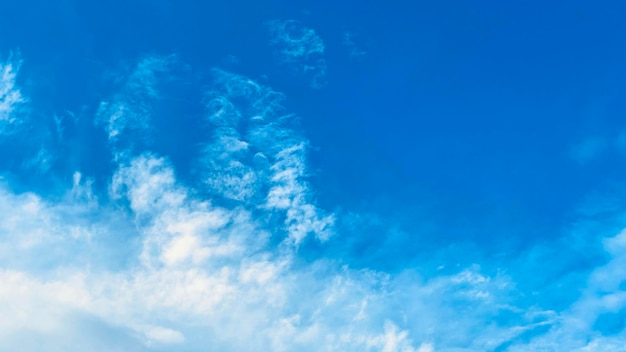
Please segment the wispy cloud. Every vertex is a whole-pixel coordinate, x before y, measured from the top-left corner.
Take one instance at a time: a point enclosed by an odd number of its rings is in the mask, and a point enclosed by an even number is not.
[[[16,78],[21,62],[10,59],[4,63],[0,63],[0,133],[4,133],[11,125],[15,124],[18,118],[16,117],[17,110],[26,100],[22,95],[16,84]]]
[[[0,153],[0,164],[18,166],[13,168],[12,172],[24,171],[30,173],[45,174],[54,164],[55,156],[50,148],[51,140],[47,117],[42,114],[33,113],[27,99],[23,94],[17,80],[22,64],[15,54],[11,54],[8,60],[0,63],[0,144],[5,153]],[[23,137],[26,132],[29,138]]]
[[[343,43],[348,50],[351,57],[355,58],[366,55],[368,53],[363,50],[360,49],[355,40],[355,36],[353,32],[347,31],[343,33]]]
[[[331,236],[334,219],[333,214],[325,214],[312,203],[312,192],[306,180],[307,175],[306,156],[308,141],[289,126],[293,119],[292,115],[286,113],[282,103],[284,96],[245,77],[216,70],[216,85],[208,94],[208,118],[216,127],[213,142],[205,148],[206,181],[213,191],[220,195],[233,200],[252,202],[257,207],[281,213],[288,232],[288,241],[297,245],[309,234],[314,234],[318,239],[326,240]]]
[[[603,248],[609,256],[608,261],[592,270],[586,281],[586,287],[576,287],[580,292],[579,297],[567,309],[553,313],[553,322],[544,334],[537,334],[525,342],[521,341],[511,346],[511,351],[522,351],[548,349],[575,351],[622,351],[626,343],[626,334],[624,330],[624,313],[626,309],[626,293],[622,284],[626,276],[625,266],[626,262],[626,232],[622,231],[614,237],[604,238],[603,243]]]
[[[594,138],[588,138],[577,144],[572,147],[570,153],[571,157],[580,164],[584,165],[598,158],[611,149],[611,143],[606,138],[596,137]]]
[[[133,148],[132,144],[146,137],[139,132],[150,128],[150,112],[151,106],[159,96],[159,92],[157,88],[158,77],[167,74],[178,60],[173,56],[148,56],[139,62],[129,75],[123,75],[117,80],[121,82],[121,87],[118,93],[109,100],[101,102],[97,114],[97,121],[104,126],[110,142],[118,148],[124,149]],[[119,146],[122,142],[119,137],[122,133],[133,134],[133,142],[128,137],[125,141],[127,145]]]
[[[624,154],[626,151],[626,131],[621,131],[615,135],[600,135],[588,137],[574,144],[570,149],[570,157],[581,165],[586,165],[595,161],[603,158],[614,153]]]
[[[326,74],[327,68],[326,61],[324,57],[325,47],[323,40],[319,37],[313,29],[307,27],[298,21],[294,20],[276,20],[269,22],[269,27],[271,38],[271,44],[274,48],[277,59],[280,63],[290,68],[296,72],[310,79],[310,86],[313,88],[320,88],[326,85]]]

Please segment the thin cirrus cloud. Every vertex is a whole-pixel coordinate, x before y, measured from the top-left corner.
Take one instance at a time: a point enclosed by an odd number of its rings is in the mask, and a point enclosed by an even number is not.
[[[325,52],[325,45],[323,41],[317,34],[314,29],[307,27],[302,23],[296,20],[275,20],[268,23],[269,31],[271,38],[270,43],[273,48],[277,60],[280,64],[290,68],[295,74],[300,75],[309,80],[311,88],[318,89],[326,85],[327,81],[327,64],[324,56]]]
[[[97,119],[107,135],[114,166],[105,190],[76,170],[60,196],[14,191],[10,180],[1,180],[0,205],[3,220],[0,226],[0,349],[13,350],[25,346],[33,350],[200,350],[208,348],[226,351],[465,351],[566,349],[618,351],[626,340],[617,317],[626,306],[622,285],[626,255],[624,234],[595,240],[601,245],[609,260],[588,271],[582,293],[563,309],[555,309],[539,295],[520,291],[525,278],[488,261],[428,276],[411,269],[393,273],[350,266],[350,257],[341,262],[330,258],[303,259],[298,252],[308,239],[331,247],[335,237],[344,235],[333,228],[338,215],[316,206],[313,187],[307,180],[307,152],[310,142],[293,126],[293,116],[281,105],[286,96],[247,77],[215,69],[204,102],[208,133],[195,164],[201,177],[194,182],[179,178],[180,167],[164,154],[130,143],[138,129],[149,135],[154,104],[163,94],[159,89],[173,73],[172,58],[155,56],[142,59],[121,81],[127,82],[99,107]],[[16,90],[13,78],[0,87],[1,92]],[[527,253],[513,263],[530,261],[533,256]]]
[[[215,71],[216,85],[208,95],[208,118],[216,127],[213,140],[205,149],[203,160],[207,173],[206,182],[216,193],[235,200],[250,202],[256,201],[256,205],[267,210],[281,212],[287,229],[289,241],[297,245],[311,232],[319,239],[326,240],[332,235],[334,220],[333,214],[325,214],[312,203],[312,193],[306,180],[307,172],[305,157],[309,142],[288,126],[294,116],[286,113],[281,104],[284,96],[245,77],[221,71]]]
[[[349,52],[350,57],[355,58],[363,56],[367,54],[367,52],[363,50],[359,47],[355,41],[355,37],[354,33],[347,31],[343,33],[343,43],[346,48]]]
[[[16,115],[16,110],[25,102],[25,98],[21,94],[20,90],[16,85],[16,77],[20,67],[20,63],[10,59],[4,63],[0,63],[0,133],[6,132],[17,120]]]

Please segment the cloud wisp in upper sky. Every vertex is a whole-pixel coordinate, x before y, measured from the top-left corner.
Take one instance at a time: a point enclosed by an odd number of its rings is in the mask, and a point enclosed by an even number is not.
[[[119,152],[128,151],[124,149],[134,148],[133,143],[143,142],[145,148],[145,130],[150,129],[150,107],[159,97],[159,92],[157,88],[158,76],[168,74],[177,62],[174,56],[167,57],[146,57],[140,61],[127,77],[120,77],[121,85],[120,91],[109,101],[101,101],[97,114],[97,121],[103,125],[112,146]],[[119,136],[124,133],[133,137],[131,138],[124,138],[125,146],[119,146],[121,142]]]
[[[181,167],[137,139],[152,133],[154,102],[164,98],[158,87],[169,82],[172,66],[181,64],[172,57],[149,56],[140,61],[131,72],[123,76],[121,88],[100,104],[95,119],[106,135],[114,168],[102,190],[77,169],[66,178],[65,189],[52,195],[16,191],[9,179],[2,179],[0,191],[0,301],[0,349],[63,350],[188,350],[253,351],[514,351],[551,349],[619,351],[626,340],[619,318],[626,305],[626,295],[621,284],[626,275],[623,268],[626,257],[624,234],[597,240],[609,259],[581,276],[586,285],[566,308],[556,308],[532,292],[520,292],[528,276],[511,274],[524,271],[519,268],[497,268],[489,260],[425,276],[413,267],[393,274],[370,269],[357,269],[335,258],[301,259],[299,250],[308,240],[332,247],[335,236],[345,236],[333,227],[339,215],[316,206],[314,189],[307,179],[309,141],[298,130],[293,117],[283,106],[284,95],[245,76],[215,69],[204,93],[205,122],[197,125],[208,130],[194,166],[201,177],[190,181],[179,177]],[[297,64],[323,52],[323,45],[314,32],[290,21],[273,24],[279,52]],[[14,121],[17,104],[26,103],[15,83],[15,68],[5,63],[0,88],[5,121]],[[522,263],[536,256],[532,250],[511,262]]]
[[[355,34],[349,31],[347,31],[343,33],[343,42],[344,46],[348,49],[350,57],[355,58],[366,55],[368,53],[367,52],[359,48],[359,47],[355,41]]]
[[[326,85],[327,81],[327,67],[326,60],[324,56],[325,50],[325,45],[323,41],[312,28],[307,27],[297,20],[275,20],[268,23],[271,39],[270,44],[274,48],[274,52],[279,63],[293,70],[295,74],[303,76],[310,81],[311,88],[319,89]]]
[[[314,234],[318,239],[327,240],[332,233],[334,218],[332,214],[326,215],[311,202],[312,193],[305,179],[307,171],[305,157],[309,142],[289,126],[293,119],[293,115],[286,113],[281,104],[284,96],[245,77],[221,71],[215,71],[216,83],[215,87],[208,95],[209,121],[216,126],[213,141],[205,149],[204,161],[207,174],[207,184],[217,193],[231,199],[254,204],[266,210],[280,212],[289,233],[288,238],[296,246],[310,233]]]

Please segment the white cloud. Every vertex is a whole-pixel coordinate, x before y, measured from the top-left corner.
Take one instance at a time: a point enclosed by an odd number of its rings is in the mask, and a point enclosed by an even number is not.
[[[65,196],[52,200],[33,193],[14,194],[7,185],[0,196],[3,215],[1,245],[4,250],[2,278],[3,322],[12,328],[4,330],[6,334],[31,336],[58,345],[71,336],[92,336],[91,327],[82,321],[94,321],[115,335],[109,341],[136,341],[127,350],[158,349],[165,345],[212,344],[226,350],[334,350],[352,350],[390,344],[379,339],[368,347],[369,336],[390,335],[361,318],[362,330],[350,326],[356,315],[367,316],[365,305],[349,303],[378,293],[368,288],[368,283],[348,278],[351,274],[322,261],[311,268],[295,266],[296,255],[293,250],[277,250],[269,245],[270,232],[276,231],[275,224],[253,214],[283,212],[287,238],[293,237],[292,227],[296,225],[315,232],[317,208],[310,202],[311,192],[304,178],[304,139],[291,130],[280,126],[281,115],[276,113],[279,105],[271,98],[280,95],[241,76],[227,75],[224,86],[228,94],[243,94],[251,98],[250,109],[243,115],[260,124],[252,129],[264,131],[249,134],[249,146],[266,155],[267,165],[250,167],[267,173],[258,202],[244,203],[227,208],[213,205],[211,199],[198,196],[195,190],[179,181],[173,166],[164,158],[149,152],[118,159],[119,165],[110,182],[110,200],[96,198],[91,190],[91,183],[75,171]],[[137,242],[137,250],[126,251],[125,266],[98,263],[103,259],[93,253],[109,250],[103,238],[110,238],[116,249]],[[269,197],[270,189],[286,188],[288,202],[277,207]],[[45,271],[35,270],[41,253],[58,251],[57,255],[47,258]],[[240,144],[224,143],[224,150],[238,152]],[[397,336],[396,340],[405,341],[408,333],[398,331]],[[11,339],[5,334],[0,345],[11,346]],[[111,143],[126,132],[122,127]],[[328,282],[317,280],[320,275],[331,278]],[[282,137],[277,139],[262,138],[271,135]],[[206,332],[198,336],[197,328]],[[378,280],[366,274],[367,280]]]
[[[30,347],[37,351],[49,345],[58,350],[199,350],[208,346],[225,351],[465,351],[566,349],[571,350],[621,350],[626,340],[623,331],[604,335],[596,322],[606,314],[620,313],[626,306],[622,283],[626,278],[626,237],[623,233],[604,242],[610,260],[589,275],[588,286],[576,302],[563,311],[551,311],[540,299],[528,298],[504,270],[475,265],[446,274],[424,275],[416,268],[394,273],[358,269],[324,258],[306,260],[298,256],[298,248],[309,235],[333,245],[335,215],[318,208],[310,182],[306,158],[309,142],[292,127],[293,118],[282,106],[283,95],[244,76],[215,71],[215,83],[206,97],[207,119],[216,127],[200,161],[206,180],[195,184],[180,177],[178,166],[159,154],[144,149],[116,159],[116,169],[109,177],[109,194],[93,192],[94,183],[77,171],[67,180],[66,192],[58,196],[16,192],[7,181],[0,188],[0,326],[0,349],[15,350],[22,340],[43,341]],[[154,87],[159,84],[157,59],[147,59],[108,104],[141,113],[104,120],[115,154],[119,141],[136,126],[149,126],[151,100],[160,98]],[[99,118],[112,117],[100,110]]]
[[[159,78],[167,74],[178,61],[174,56],[148,56],[139,62],[133,69],[129,75],[118,77],[121,84],[120,91],[109,100],[100,102],[96,120],[104,127],[110,142],[120,153],[128,152],[128,149],[136,148],[135,144],[141,141],[144,136],[135,134],[132,141],[127,141],[123,146],[119,136],[133,132],[142,132],[150,127],[150,119],[151,107],[155,100],[159,98],[158,84]]]
[[[413,348],[411,342],[407,338],[408,331],[398,331],[398,327],[392,323],[385,321],[384,334],[374,337],[368,339],[367,344],[370,347],[380,348],[381,352],[417,352],[419,351]]]
[[[65,196],[54,200],[32,193],[16,194],[6,185],[0,196],[3,218],[0,229],[3,254],[2,290],[4,325],[12,324],[5,334],[23,334],[59,344],[75,335],[93,336],[92,326],[81,322],[92,320],[115,336],[108,341],[124,341],[127,350],[158,349],[168,345],[196,348],[197,344],[222,346],[221,350],[313,350],[416,351],[413,342],[431,338],[410,328],[416,323],[405,318],[394,301],[413,302],[415,295],[404,296],[404,291],[422,292],[418,297],[427,301],[437,298],[436,292],[459,291],[458,299],[485,305],[495,282],[475,272],[407,286],[385,274],[339,267],[323,260],[303,266],[292,246],[271,247],[270,236],[283,235],[286,244],[299,244],[309,233],[326,241],[332,230],[333,217],[314,206],[312,192],[307,180],[306,154],[308,141],[287,125],[292,118],[281,105],[282,95],[245,77],[217,71],[217,83],[209,101],[209,118],[217,127],[214,140],[206,147],[207,172],[220,184],[209,197],[203,197],[191,186],[179,182],[174,166],[166,158],[147,152],[116,159],[119,166],[110,179],[109,199],[98,199],[91,190],[92,183],[75,171]],[[109,104],[145,114],[138,120],[109,120],[107,125],[113,146],[127,133],[129,125],[149,123],[148,101],[155,98],[153,77],[142,69],[130,75],[149,86],[138,88],[132,79]],[[236,161],[255,176],[247,187],[249,194],[230,207],[214,205],[213,197],[230,197],[228,178],[239,175],[227,167],[219,169],[220,162],[229,165]],[[116,265],[102,254],[120,251],[126,265]],[[428,312],[431,323],[437,321],[437,312]],[[0,339],[10,346],[9,336]],[[429,349],[427,341],[419,350]],[[128,245],[136,249],[121,251]],[[271,219],[279,214],[279,223]]]
[[[11,328],[26,335],[34,331],[47,336],[55,336],[58,332],[52,322],[79,335],[83,326],[65,323],[65,317],[77,312],[116,329],[116,338],[134,336],[148,349],[171,345],[193,350],[197,344],[221,346],[220,350],[253,351],[259,350],[308,351],[328,350],[355,351],[433,351],[438,344],[442,350],[466,344],[474,351],[487,350],[515,335],[515,328],[495,325],[477,332],[476,324],[502,310],[509,285],[506,278],[483,275],[478,267],[470,268],[457,274],[426,280],[409,273],[398,276],[367,270],[355,270],[322,260],[302,265],[292,251],[277,251],[269,244],[267,223],[252,218],[252,213],[241,206],[223,208],[197,197],[177,180],[172,165],[153,155],[141,155],[121,166],[112,178],[112,192],[119,201],[126,199],[131,216],[125,232],[110,231],[105,235],[114,237],[137,236],[143,248],[130,266],[121,270],[89,270],[90,265],[57,259],[62,266],[43,276],[17,271],[4,271],[2,294],[5,307],[19,307],[3,311],[6,323],[20,321]],[[13,217],[32,219],[34,214],[49,221],[37,227],[44,234],[56,228],[62,229],[73,223],[80,224],[93,212],[75,213],[60,219],[56,214],[71,200],[62,200],[56,205],[33,195],[27,195],[7,212]],[[81,178],[76,174],[72,192],[80,199],[89,199],[89,191],[81,191]],[[110,210],[102,205],[95,205],[105,219],[111,217]],[[77,241],[89,242],[88,237],[78,237]]]
[[[580,295],[568,308],[558,312],[552,312],[552,321],[550,329],[544,334],[539,334],[528,341],[515,343],[511,346],[510,351],[522,351],[548,349],[553,350],[584,351],[622,351],[626,346],[626,331],[623,319],[626,308],[626,291],[623,286],[626,276],[626,230],[622,230],[617,236],[607,238],[603,241],[605,250],[609,255],[608,261],[592,270],[586,281],[586,287],[574,288],[580,290]]]
[[[332,228],[335,220],[333,215],[320,216],[318,211],[314,205],[310,204],[307,198],[310,193],[307,184],[302,181],[306,169],[304,163],[304,145],[300,144],[281,150],[276,156],[276,162],[270,167],[271,173],[271,186],[267,198],[267,208],[286,210],[286,218],[285,223],[288,229],[290,241],[296,244],[300,243],[309,233],[314,233],[319,240],[326,241],[332,234]]]
[[[149,327],[146,332],[146,336],[150,341],[154,341],[159,343],[170,344],[179,344],[185,342],[185,337],[179,332],[171,329],[160,327]]]
[[[433,352],[435,351],[433,345],[429,343],[423,343],[417,350],[417,352]]]
[[[277,45],[280,54],[283,60],[289,62],[297,61],[304,58],[305,59],[317,54],[324,54],[325,48],[324,44],[321,38],[317,35],[313,29],[307,27],[295,20],[289,20],[277,21],[279,20],[270,22],[270,31],[273,37],[272,40],[273,44]]]
[[[23,87],[18,84],[22,63],[15,54],[11,54],[7,60],[0,63],[0,136],[1,148],[10,152],[4,154],[0,162],[5,166],[20,166],[9,171],[17,172],[22,171],[34,172],[38,174],[45,174],[56,165],[57,157],[54,145],[59,141],[52,137],[54,133],[51,125],[56,118],[34,108],[27,97],[22,92]]]
[[[289,242],[298,245],[308,234],[313,234],[324,242],[333,234],[334,215],[325,213],[312,203],[312,193],[306,180],[306,156],[308,141],[286,125],[294,118],[285,112],[282,103],[284,96],[245,77],[216,70],[217,84],[209,94],[207,106],[209,120],[216,125],[214,141],[205,148],[204,162],[208,172],[207,183],[215,193],[230,199],[251,203],[266,209],[279,211],[283,214]],[[234,101],[238,101],[239,105],[235,106]]]
[[[68,191],[62,202],[58,203],[52,203],[33,193],[14,194],[6,185],[0,186],[0,213],[3,214],[0,224],[0,254],[3,267],[30,267],[37,268],[53,266],[50,262],[62,265],[84,261],[82,255],[86,255],[93,249],[89,248],[91,240],[98,241],[108,224],[100,219],[92,219],[95,210],[103,215],[110,211],[103,208],[98,209],[94,207],[93,199],[79,196],[79,192],[83,195],[89,194],[88,185],[78,185]],[[110,224],[114,223],[115,218],[111,218]],[[71,253],[78,254],[65,257]],[[75,253],[80,249],[83,253]],[[105,250],[104,247],[96,250]]]
[[[17,122],[16,112],[20,105],[26,101],[16,84],[16,77],[21,63],[10,60],[0,64],[0,133],[5,131],[10,126]]]
[[[326,61],[324,57],[325,47],[323,40],[318,36],[314,30],[305,26],[297,20],[276,20],[269,23],[269,27],[271,38],[271,45],[274,47],[277,58],[280,63],[292,68],[297,73],[303,75],[310,80],[310,86],[317,89],[323,87],[326,83]]]

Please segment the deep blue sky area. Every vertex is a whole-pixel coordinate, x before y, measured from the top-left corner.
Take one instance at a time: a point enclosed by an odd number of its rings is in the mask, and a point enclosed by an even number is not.
[[[118,1],[40,0],[0,0],[0,211],[21,208],[30,215],[0,215],[0,240],[9,241],[21,220],[47,208],[42,227],[74,234],[81,228],[123,236],[124,250],[116,250],[117,237],[95,237],[80,245],[81,253],[71,264],[61,259],[64,248],[55,249],[31,267],[123,267],[136,264],[142,270],[209,262],[211,268],[226,268],[233,263],[275,264],[280,289],[294,297],[307,290],[340,292],[325,286],[293,286],[292,276],[313,283],[333,274],[340,282],[356,282],[357,292],[387,293],[401,301],[414,294],[423,297],[402,309],[382,298],[372,304],[371,322],[360,313],[355,318],[328,316],[328,321],[362,321],[364,331],[373,327],[406,336],[390,342],[384,339],[354,337],[349,341],[370,341],[367,348],[381,351],[532,351],[557,340],[572,351],[588,346],[610,351],[624,341],[625,303],[607,307],[590,298],[597,292],[625,293],[621,271],[623,239],[615,237],[626,226],[626,1]],[[162,350],[187,342],[189,347],[203,341],[196,333],[199,326],[158,325],[177,314],[155,315],[148,309],[113,318],[95,308],[85,314],[117,327],[120,318],[133,322],[121,327],[146,338],[129,350]],[[468,327],[454,337],[437,323],[459,308],[468,296],[483,297],[509,313],[476,309],[456,322],[463,327],[493,321],[517,332],[478,333]],[[312,307],[320,302],[286,303],[280,317],[268,313],[261,318],[303,328],[315,320]],[[219,206],[230,220],[202,229],[217,239],[176,230],[205,224],[191,216]],[[271,332],[258,340],[265,350],[292,350],[304,335],[294,339],[287,349]],[[226,327],[213,329],[214,345],[226,350],[244,350],[234,345]],[[421,323],[405,317],[421,315],[426,306],[435,318]],[[12,257],[0,269],[29,266]],[[320,347],[320,350],[365,350],[364,347]],[[262,244],[234,234],[252,231]],[[576,330],[569,321],[584,320],[588,330]],[[5,92],[13,91],[25,98],[17,103]],[[169,224],[175,212],[186,225]],[[0,333],[0,347],[15,343]],[[235,307],[241,312],[254,311],[255,304]],[[33,207],[29,193],[42,201]],[[107,265],[105,257],[124,264]],[[431,297],[444,297],[431,307]],[[524,317],[517,313],[536,308]]]

